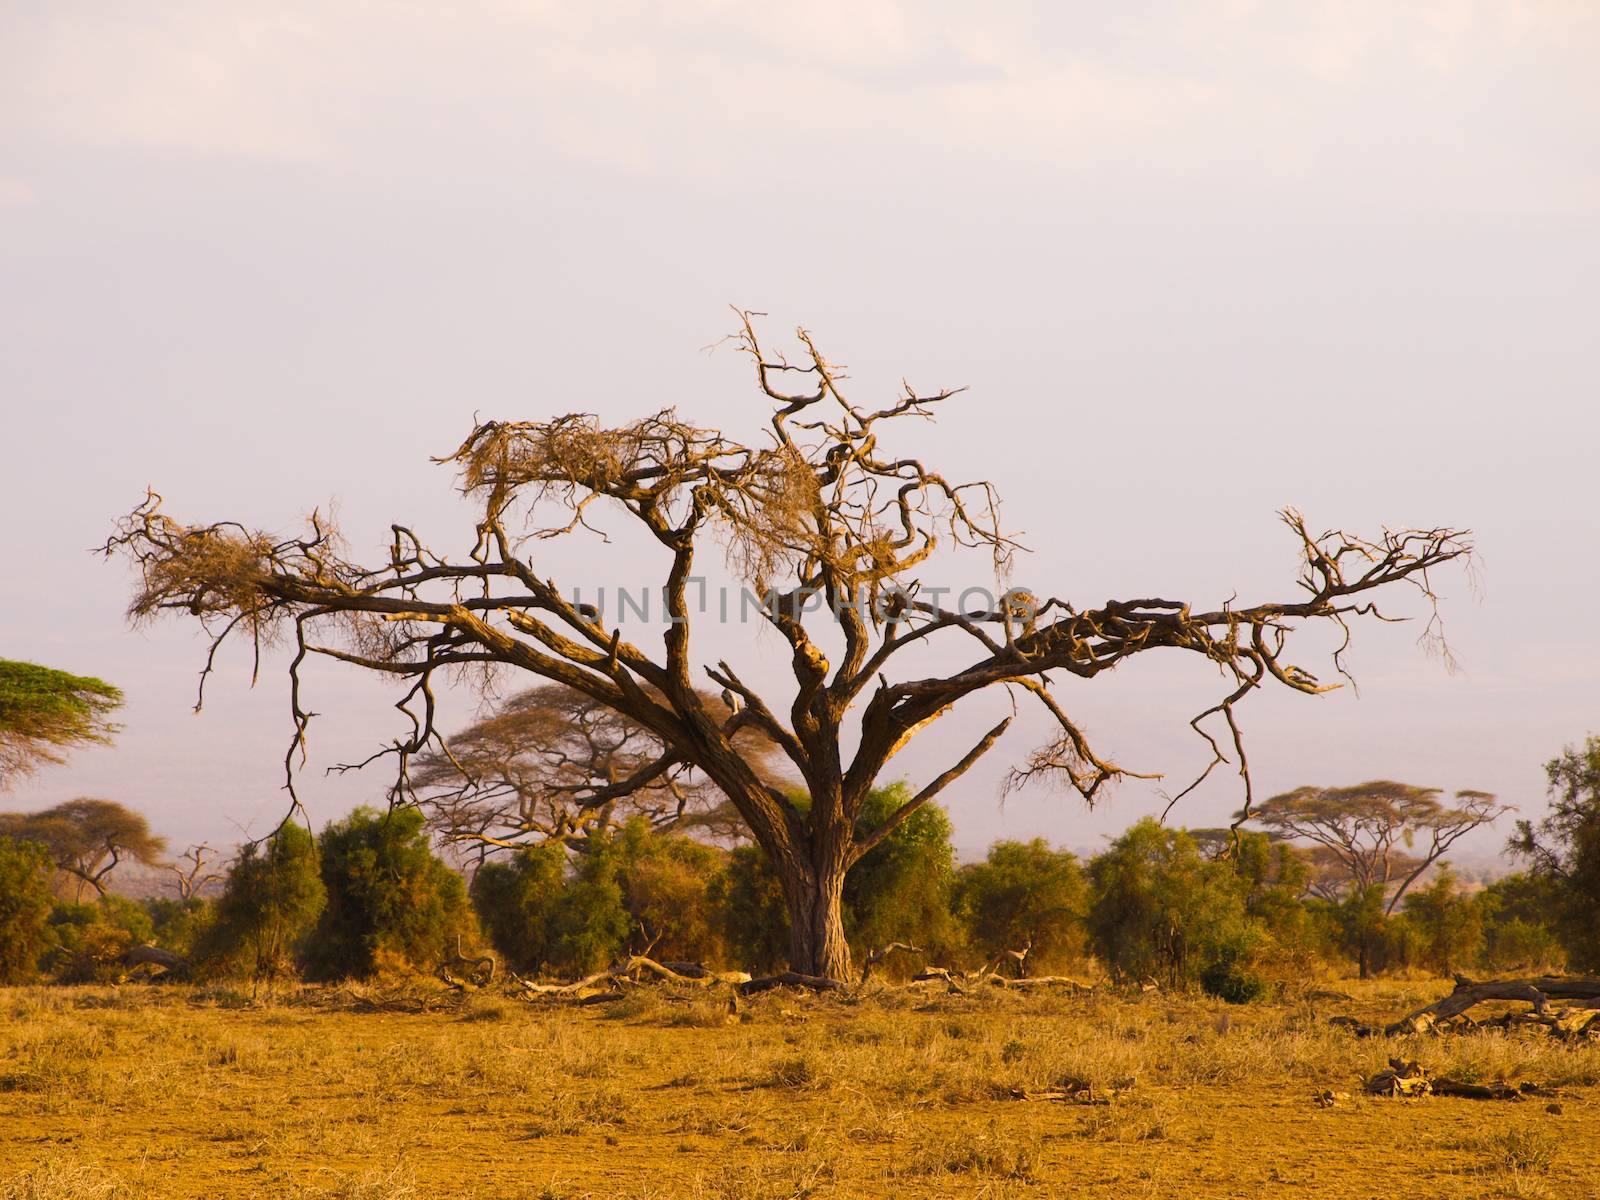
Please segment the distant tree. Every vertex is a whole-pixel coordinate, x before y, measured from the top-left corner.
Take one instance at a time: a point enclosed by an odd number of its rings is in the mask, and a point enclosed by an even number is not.
[[[0,813],[0,834],[37,842],[44,846],[59,870],[77,880],[76,893],[81,898],[84,885],[91,886],[99,896],[106,896],[106,877],[125,859],[151,865],[158,864],[166,842],[152,833],[144,816],[112,800],[79,798],[36,813]]]
[[[1296,838],[1315,844],[1341,866],[1351,891],[1365,895],[1372,888],[1380,889],[1384,913],[1393,913],[1410,886],[1461,837],[1510,810],[1491,794],[1475,791],[1457,791],[1454,806],[1441,802],[1441,790],[1386,781],[1373,781],[1345,788],[1304,787],[1271,798],[1258,807],[1250,819],[1283,837]]]
[[[211,924],[198,937],[194,955],[204,970],[219,974],[243,973],[258,979],[268,979],[294,970],[296,954],[324,908],[327,893],[320,875],[316,843],[307,829],[288,822],[266,838],[245,844],[229,869]]]
[[[1427,886],[1412,891],[1405,900],[1405,920],[1422,941],[1421,956],[1425,964],[1441,974],[1449,975],[1476,962],[1484,946],[1483,911],[1473,898],[1462,893],[1457,876],[1445,863],[1440,868]]]
[[[1170,829],[1149,818],[1139,821],[1090,862],[1088,871],[1092,892],[1087,922],[1095,953],[1121,978],[1152,978],[1173,985],[1197,984],[1235,1002],[1257,998],[1262,986],[1249,972],[1263,937],[1260,927],[1247,916],[1242,885],[1231,863],[1207,859],[1186,831]]]
[[[0,985],[14,985],[30,982],[37,972],[41,958],[51,944],[47,925],[54,902],[51,886],[54,865],[39,844],[0,836]]]
[[[1026,965],[1046,969],[1081,959],[1085,951],[1088,890],[1082,867],[1070,851],[1053,849],[1042,838],[1027,842],[999,841],[990,846],[984,861],[961,867],[956,880],[956,908],[965,926],[971,947],[988,962],[998,962],[1009,952],[1026,952]]]
[[[318,839],[321,873],[328,899],[314,931],[306,941],[304,957],[311,974],[322,978],[367,977],[389,961],[429,970],[455,949],[457,939],[476,935],[463,879],[431,851],[422,813],[408,807],[382,812],[359,807],[343,820],[328,824]]]
[[[1380,969],[1389,929],[1389,918],[1384,887],[1378,883],[1369,886],[1347,888],[1343,898],[1336,903],[1336,913],[1344,950],[1356,960],[1360,978],[1366,979]]]
[[[659,735],[574,687],[552,683],[524,691],[497,705],[491,715],[446,740],[445,746],[419,755],[409,781],[431,827],[444,841],[479,848],[480,856],[552,841],[581,854],[596,829],[617,829],[640,817],[659,833],[678,832],[725,842],[745,837],[745,826],[724,793],[706,776],[685,762],[671,761]],[[769,781],[782,779],[777,746],[751,725],[735,732],[733,742],[749,766]],[[717,702],[708,695],[701,695],[703,705]]]
[[[119,728],[109,718],[124,701],[119,689],[97,678],[79,676],[31,663],[0,658],[0,791],[16,776],[28,774],[41,763],[61,763],[64,750],[84,744],[108,744]]]
[[[954,392],[904,392],[875,407],[846,397],[843,374],[801,330],[793,358],[763,345],[751,314],[743,312],[731,342],[750,358],[767,426],[759,436],[724,434],[667,409],[610,426],[593,414],[544,415],[532,421],[480,421],[446,458],[475,507],[459,552],[439,552],[398,524],[382,558],[349,559],[335,530],[320,517],[287,539],[229,521],[177,522],[153,494],[123,518],[105,548],[133,561],[141,577],[129,611],[136,621],[169,612],[202,623],[214,640],[282,636],[295,642],[292,673],[315,654],[408,685],[402,734],[387,745],[397,761],[395,799],[406,799],[409,759],[438,746],[439,683],[469,671],[509,672],[577,689],[659,738],[663,755],[632,776],[573,797],[577,806],[594,809],[680,765],[704,773],[728,797],[783,885],[793,969],[842,981],[853,976],[842,901],[846,874],[860,859],[991,750],[1009,726],[1009,717],[956,749],[890,818],[862,837],[857,823],[869,793],[905,746],[975,696],[1010,691],[1039,706],[1053,733],[1015,779],[1052,778],[1090,798],[1129,772],[1099,754],[1053,690],[1064,677],[1088,683],[1147,650],[1178,654],[1222,677],[1217,698],[1192,720],[1213,722],[1239,754],[1238,704],[1269,687],[1316,695],[1328,687],[1289,657],[1291,632],[1308,624],[1351,630],[1381,597],[1414,587],[1430,610],[1439,569],[1471,551],[1465,534],[1446,528],[1387,531],[1371,540],[1336,530],[1317,533],[1294,511],[1283,514],[1301,562],[1293,587],[1263,603],[1193,603],[1143,594],[1090,607],[1005,586],[1015,544],[999,517],[997,490],[987,482],[963,483],[905,453],[897,431],[926,419]],[[647,646],[626,640],[622,623],[545,572],[565,541],[606,530],[631,540],[633,577],[661,598],[665,630]],[[701,626],[728,618],[700,601],[706,564],[718,558],[751,590],[750,614],[779,641],[783,684],[759,692],[729,660],[700,660]],[[750,726],[779,745],[808,792],[806,811],[752,767],[734,737]],[[994,594],[981,603],[924,584],[926,566],[959,549],[972,549]],[[297,745],[312,718],[298,686],[292,693]],[[727,694],[723,703],[705,703],[703,677]],[[1227,752],[1213,739],[1208,772]]]
[[[1558,883],[1556,914],[1573,965],[1581,969],[1600,969],[1600,736],[1590,736],[1583,745],[1568,748],[1546,764],[1550,801],[1549,813],[1537,824],[1520,820],[1509,848],[1530,861],[1534,874]]]

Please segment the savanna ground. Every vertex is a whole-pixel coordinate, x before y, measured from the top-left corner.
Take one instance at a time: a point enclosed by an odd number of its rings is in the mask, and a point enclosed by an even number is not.
[[[535,1198],[954,1196],[1394,1197],[1594,1197],[1600,1193],[1600,1045],[1558,1043],[1539,1032],[1493,1031],[1410,1039],[1357,1039],[1326,1020],[1339,1012],[1381,1022],[1449,990],[1448,983],[1342,984],[1356,999],[1232,1007],[1200,998],[1145,995],[945,995],[940,988],[884,988],[851,998],[770,992],[729,1013],[725,996],[648,988],[619,1002],[590,1008],[416,989],[298,989],[265,999],[228,991],[157,987],[0,990],[0,1196],[72,1200],[152,1197]],[[1544,1099],[1513,1102],[1365,1097],[1359,1085],[1396,1053],[1474,1079],[1535,1080],[1564,1090],[1555,1113]],[[1012,1098],[1087,1083],[1107,1104]],[[1352,1094],[1322,1108],[1315,1097],[1322,1089]]]

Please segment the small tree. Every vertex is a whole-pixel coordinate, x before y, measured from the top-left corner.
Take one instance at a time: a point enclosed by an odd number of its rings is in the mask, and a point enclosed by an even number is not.
[[[1240,841],[1236,865],[1247,915],[1261,924],[1283,951],[1304,956],[1313,949],[1316,938],[1305,899],[1311,887],[1312,865],[1305,851],[1286,841],[1275,839],[1264,833],[1252,831],[1244,834]]]
[[[1369,887],[1347,888],[1344,897],[1336,903],[1336,912],[1344,950],[1356,959],[1360,978],[1365,979],[1380,969],[1389,928],[1389,917],[1384,888],[1374,883]]]
[[[481,864],[472,876],[471,891],[472,904],[493,945],[511,970],[533,973],[561,958],[555,930],[557,912],[565,891],[568,862],[563,846],[549,841]]]
[[[180,857],[179,862],[165,864],[174,877],[179,900],[185,903],[201,898],[208,888],[226,879],[225,864],[218,864],[216,852],[204,842],[189,847]]]
[[[948,961],[961,949],[962,934],[952,912],[955,872],[951,822],[946,811],[935,803],[919,809],[858,862],[846,881],[844,896],[847,934],[856,950],[867,953],[895,942],[917,946],[935,960]],[[911,788],[903,780],[871,792],[858,821],[868,833],[911,799]]]
[[[963,866],[957,876],[955,902],[973,948],[987,961],[996,962],[1009,952],[1025,951],[1027,963],[1060,966],[1081,958],[1085,951],[1088,888],[1078,860],[1070,851],[1053,849],[1041,838],[1029,842],[999,841],[990,846],[984,861]]]
[[[79,798],[40,812],[0,814],[0,833],[37,842],[44,846],[59,870],[76,880],[76,898],[81,899],[85,884],[103,898],[107,893],[106,878],[123,860],[133,860],[150,866],[160,863],[166,842],[152,833],[145,817],[118,803],[101,799]]]
[[[457,940],[475,932],[462,878],[431,851],[422,814],[410,807],[381,812],[359,807],[344,820],[328,824],[318,841],[322,879],[328,900],[305,949],[305,960],[312,974],[325,978],[370,976],[389,959],[429,970],[455,949]]]
[[[1554,913],[1574,966],[1584,970],[1600,968],[1600,736],[1590,736],[1582,746],[1570,747],[1546,764],[1550,801],[1549,814],[1537,824],[1520,820],[1509,848],[1530,861],[1535,875],[1557,882],[1559,901]]]
[[[759,847],[745,844],[731,849],[724,870],[712,879],[710,894],[716,919],[732,965],[755,973],[780,968],[788,959],[790,941],[784,894],[780,880]]]
[[[54,868],[44,850],[35,843],[0,836],[0,985],[14,985],[30,982],[36,975],[41,957],[51,945],[48,924],[53,904],[51,878]]]
[[[706,963],[723,959],[723,947],[715,916],[712,898],[712,884],[728,857],[723,849],[674,834],[660,835],[643,817],[635,817],[619,832],[623,898],[633,930],[628,941],[637,950],[665,961]]]
[[[294,969],[296,952],[313,927],[326,902],[326,891],[320,875],[316,845],[308,830],[288,822],[265,839],[245,844],[228,872],[222,894],[216,904],[214,921],[199,937],[195,953],[203,968],[218,974],[241,972],[259,980],[271,978]]]
[[[30,772],[41,763],[61,763],[63,750],[81,745],[109,743],[119,728],[109,718],[123,702],[122,692],[98,678],[77,676],[31,663],[0,659],[0,790],[16,777]]]
[[[1448,975],[1477,961],[1484,944],[1483,913],[1475,899],[1461,893],[1456,874],[1444,863],[1427,886],[1411,892],[1405,900],[1405,920],[1422,942],[1421,952],[1424,962],[1439,973]]]

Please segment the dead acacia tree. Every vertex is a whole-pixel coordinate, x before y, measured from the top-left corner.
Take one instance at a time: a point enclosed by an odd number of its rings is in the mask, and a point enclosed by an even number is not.
[[[180,901],[187,902],[200,896],[207,887],[224,881],[225,873],[211,868],[227,865],[217,861],[217,853],[207,843],[200,843],[189,847],[179,858],[179,862],[167,863],[165,868],[174,874]]]
[[[490,714],[417,757],[409,783],[433,830],[447,842],[477,847],[480,855],[556,841],[578,854],[588,849],[594,833],[642,816],[658,833],[691,833],[717,842],[735,841],[744,835],[744,822],[721,789],[690,763],[680,761],[628,792],[607,791],[657,762],[667,750],[658,735],[586,693],[566,685],[551,683],[521,692],[494,706]],[[735,733],[734,744],[763,779],[781,782],[780,751],[752,725]],[[595,802],[598,792],[609,798]]]
[[[574,798],[595,808],[689,765],[714,782],[731,802],[779,876],[790,920],[792,968],[807,976],[849,979],[850,957],[842,920],[842,885],[851,866],[980,759],[1007,729],[1009,717],[984,733],[873,830],[856,831],[860,807],[891,757],[965,699],[1001,687],[1040,705],[1057,732],[1012,779],[1059,778],[1090,802],[1126,771],[1096,751],[1057,695],[1059,679],[1092,680],[1146,650],[1182,650],[1223,675],[1222,696],[1190,722],[1212,750],[1206,773],[1232,755],[1251,793],[1235,706],[1270,683],[1311,695],[1333,687],[1285,659],[1286,639],[1297,624],[1375,615],[1374,595],[1397,584],[1415,587],[1431,609],[1425,637],[1437,633],[1431,571],[1469,552],[1466,536],[1453,529],[1391,531],[1371,540],[1336,531],[1315,535],[1294,511],[1283,516],[1303,555],[1297,598],[1209,608],[1163,597],[1113,600],[1089,608],[1013,589],[976,608],[950,605],[917,577],[940,545],[978,550],[999,594],[1014,544],[1000,527],[995,491],[987,482],[960,484],[889,445],[900,422],[927,417],[954,392],[905,393],[876,410],[847,399],[839,373],[802,329],[797,360],[767,351],[748,313],[733,340],[749,357],[772,412],[765,438],[743,441],[689,423],[670,409],[615,427],[583,413],[530,422],[481,422],[446,458],[480,513],[471,550],[455,558],[430,550],[412,530],[396,526],[386,558],[368,566],[346,558],[334,529],[315,514],[303,535],[283,539],[233,523],[185,524],[168,517],[154,494],[121,521],[105,550],[128,556],[141,577],[130,611],[136,621],[172,611],[200,619],[218,646],[232,635],[292,641],[290,785],[312,715],[301,698],[300,667],[313,653],[407,681],[405,734],[380,752],[398,760],[395,799],[409,799],[411,759],[437,746],[438,684],[461,669],[505,667],[577,690],[654,734],[663,751],[633,774]],[[621,625],[566,593],[530,556],[543,539],[583,535],[603,509],[620,514],[657,547],[666,630],[654,650],[625,639]],[[756,614],[782,639],[789,677],[782,700],[759,691],[731,661],[701,665],[691,645],[698,614],[697,557],[719,551],[759,598]],[[735,742],[750,727],[777,744],[804,784],[803,802],[761,777]],[[936,641],[966,648],[964,666],[932,676],[916,653]],[[696,684],[701,668],[726,699],[708,704]]]

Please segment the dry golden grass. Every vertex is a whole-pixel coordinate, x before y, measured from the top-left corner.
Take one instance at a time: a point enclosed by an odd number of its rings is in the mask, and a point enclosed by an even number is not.
[[[649,989],[609,1007],[577,1009],[490,995],[305,989],[258,1001],[226,991],[145,988],[0,990],[0,1200],[138,1200],[143,1197],[468,1198],[690,1197],[735,1200],[863,1196],[1224,1196],[1591,1197],[1600,1186],[1600,1047],[1502,1031],[1403,1041],[1359,1040],[1325,1022],[1335,1012],[1386,1020],[1448,984],[1358,984],[1357,1002],[1233,1007],[1189,997],[954,996],[891,987],[855,999],[768,994],[732,1018],[723,997]],[[1566,1090],[1557,1114],[1539,1102],[1397,1101],[1361,1096],[1358,1082],[1396,1052],[1477,1079],[1539,1080]],[[1015,1095],[1083,1087],[1107,1104],[1015,1099]],[[1354,1094],[1327,1109],[1314,1102],[1321,1089]]]

